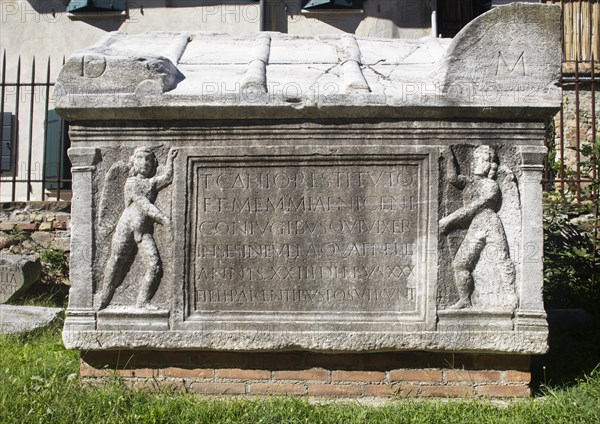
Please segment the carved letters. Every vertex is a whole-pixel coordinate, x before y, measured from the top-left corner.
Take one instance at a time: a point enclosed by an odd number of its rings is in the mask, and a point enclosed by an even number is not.
[[[345,311],[360,309],[362,303],[379,310],[414,310],[417,279],[417,244],[420,195],[418,189],[418,166],[413,163],[339,165],[332,160],[332,164],[294,166],[276,163],[270,166],[254,166],[242,163],[226,167],[201,163],[194,170],[196,191],[194,204],[193,243],[193,269],[189,280],[193,282],[192,309],[198,312],[263,309],[285,311],[289,309]]]

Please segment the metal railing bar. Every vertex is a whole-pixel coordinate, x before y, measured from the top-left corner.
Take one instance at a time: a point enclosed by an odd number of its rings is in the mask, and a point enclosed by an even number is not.
[[[47,66],[46,79],[45,91],[45,95],[44,132],[44,143],[43,156],[42,175],[44,180],[45,178],[46,155],[46,151],[45,144],[47,143],[48,133],[48,127],[49,97],[50,87],[51,65],[51,60],[48,56]],[[44,183],[42,183],[42,189],[41,200],[44,201],[45,199],[45,190]]]
[[[0,127],[3,131],[4,123],[5,99],[5,92],[6,70],[6,49],[4,49],[3,54],[3,58],[1,75],[0,96]],[[0,198],[1,197],[2,182],[0,178]],[[0,169],[0,176],[1,178],[2,171]],[[11,130],[12,132],[12,125]]]
[[[14,201],[16,200],[16,183],[17,175],[19,170],[17,169],[18,163],[17,164],[19,142],[18,144],[19,136],[19,132],[20,92],[21,84],[20,86],[21,72],[21,56],[19,55],[17,66],[16,82],[17,81],[15,101],[15,125],[16,129],[15,136],[15,141],[14,145],[15,149],[12,156],[13,160],[13,174],[12,185],[11,200]]]
[[[33,188],[30,183],[31,177],[31,172],[33,149],[33,122],[34,124],[35,87],[32,85],[35,80],[35,55],[32,61],[31,81],[32,81],[31,87],[32,89],[30,94],[29,123],[28,151],[27,170],[27,179],[28,181],[26,189],[26,197],[27,201],[30,201],[31,195]]]

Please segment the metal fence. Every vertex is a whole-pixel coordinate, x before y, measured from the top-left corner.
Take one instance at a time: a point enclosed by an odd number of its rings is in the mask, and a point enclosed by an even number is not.
[[[594,153],[593,145],[599,142],[599,126],[600,108],[598,86],[600,82],[600,63],[598,59],[600,52],[600,0],[573,0],[567,1],[548,0],[543,3],[559,4],[562,9],[562,23],[563,33],[561,74],[559,83],[562,90],[563,100],[561,110],[552,123],[547,142],[550,154],[546,167],[546,190],[554,190],[571,195],[576,203],[584,199],[584,192],[587,187],[592,187],[598,178],[598,167],[594,165],[597,161]],[[583,155],[587,151],[592,152],[591,156]]]
[[[70,200],[70,164],[65,153],[70,144],[68,136],[68,125],[51,107],[51,99],[54,87],[54,82],[59,69],[51,70],[51,59],[44,63],[41,71],[35,57],[25,62],[19,56],[16,65],[7,63],[7,52],[4,50],[0,71],[0,128],[2,128],[0,174],[0,201]]]

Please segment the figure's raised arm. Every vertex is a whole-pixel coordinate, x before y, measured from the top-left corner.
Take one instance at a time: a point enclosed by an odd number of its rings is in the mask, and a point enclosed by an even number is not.
[[[156,189],[160,191],[162,189],[166,187],[172,183],[173,175],[173,166],[174,160],[178,153],[178,150],[174,149],[170,149],[168,154],[167,159],[163,173],[154,177],[154,182]]]
[[[458,168],[455,155],[451,148],[441,148],[441,157],[445,159],[446,163],[446,177],[449,183],[462,190],[466,186],[467,179],[465,176],[458,174]]]

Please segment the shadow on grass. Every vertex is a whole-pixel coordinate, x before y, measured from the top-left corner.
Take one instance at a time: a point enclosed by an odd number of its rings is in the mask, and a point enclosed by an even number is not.
[[[51,307],[66,308],[68,303],[68,295],[70,287],[64,284],[45,284],[37,281],[21,298],[8,302],[13,305],[21,305],[36,306]]]
[[[536,393],[540,393],[540,386],[557,387],[568,387],[576,385],[584,376],[589,374],[600,365],[600,312],[590,315],[581,309],[549,310],[549,351],[544,355],[532,357],[531,369],[532,373],[532,390]]]

